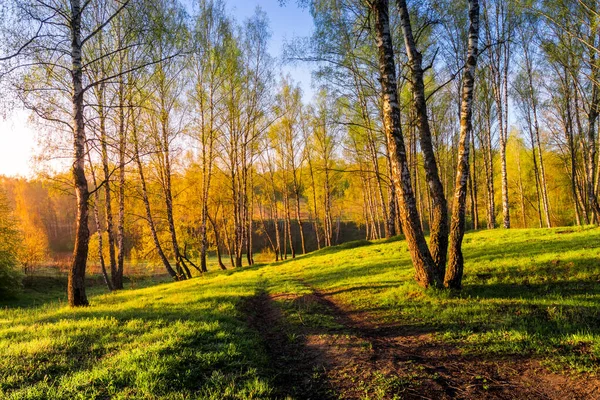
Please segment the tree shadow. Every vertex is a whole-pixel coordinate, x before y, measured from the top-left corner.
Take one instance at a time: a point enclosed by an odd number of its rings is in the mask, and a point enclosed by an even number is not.
[[[340,307],[329,299],[330,294],[311,293],[296,296],[292,295],[269,296],[264,292],[259,292],[255,297],[249,298],[244,307],[250,310],[249,325],[258,332],[269,357],[277,396],[297,398],[342,398],[351,393],[361,392],[361,397],[367,398],[385,393],[385,398],[421,398],[422,394],[427,394],[433,398],[453,398],[461,391],[468,390],[476,398],[546,398],[533,391],[529,392],[528,386],[511,373],[502,372],[498,365],[505,362],[513,366],[543,359],[544,355],[525,348],[520,351],[492,352],[462,352],[449,344],[426,335],[462,329],[478,329],[473,325],[456,322],[436,324],[415,324],[399,323],[382,326],[354,319],[353,312]],[[550,335],[555,327],[547,326],[547,335],[539,340],[554,339]],[[489,340],[483,345],[494,346],[503,345],[499,340]],[[514,388],[523,385],[525,391],[515,397]],[[567,354],[574,349],[560,348],[560,352]],[[520,332],[527,332],[521,327],[516,327]],[[301,313],[303,318],[294,318]],[[336,324],[326,321],[334,319]]]
[[[305,335],[291,327],[286,321],[282,312],[269,295],[264,290],[260,289],[255,296],[246,299],[240,305],[240,310],[245,314],[247,322],[250,328],[255,330],[260,337],[262,345],[269,360],[269,374],[275,387],[275,398],[314,399],[335,399],[332,385],[323,372],[323,366],[320,359],[321,354],[308,346]]]
[[[4,377],[13,376],[0,385],[3,394],[15,391],[31,390],[43,397],[73,398],[78,396],[108,398],[125,394],[136,398],[179,397],[201,398],[214,397],[211,393],[230,393],[232,398],[243,397],[242,393],[255,390],[259,398],[268,398],[270,377],[263,351],[254,332],[247,327],[244,316],[238,309],[239,303],[254,292],[256,281],[246,281],[220,287],[200,287],[189,282],[165,285],[151,289],[131,290],[93,299],[92,306],[74,309],[65,307],[44,309],[23,315],[17,309],[13,326],[0,326],[0,337],[11,341],[16,348],[34,346],[38,343],[46,343],[42,351],[26,352],[0,374]],[[70,379],[77,376],[86,386],[71,383]],[[209,291],[197,293],[200,288]],[[31,364],[37,367],[30,371]]]
[[[333,254],[346,250],[373,245],[376,243],[366,240],[362,239],[360,240],[346,242],[341,244],[322,248],[318,250],[302,255],[303,254],[296,255],[296,258],[290,258],[276,262],[269,265],[282,265],[298,260],[304,260],[316,257]]]

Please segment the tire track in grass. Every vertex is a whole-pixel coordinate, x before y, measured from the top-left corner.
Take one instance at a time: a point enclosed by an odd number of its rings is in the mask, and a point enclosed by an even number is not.
[[[348,340],[332,340],[331,332],[321,333],[315,342],[309,334],[307,343],[321,349],[328,372],[327,376],[341,398],[372,398],[391,399],[395,398],[468,399],[600,399],[600,381],[593,377],[581,378],[550,372],[540,364],[539,360],[529,357],[486,358],[463,355],[459,348],[435,339],[431,333],[401,324],[379,326],[376,318],[368,312],[353,309],[336,301],[335,297],[312,286],[300,278],[299,282],[312,293],[303,297],[305,303],[310,296],[341,326]]]
[[[332,389],[324,377],[322,367],[318,360],[320,355],[312,349],[306,347],[304,337],[290,328],[282,311],[276,304],[276,297],[267,293],[262,284],[258,287],[257,293],[248,299],[241,305],[242,311],[246,317],[248,325],[258,332],[262,339],[263,344],[270,361],[268,370],[276,390],[275,397],[283,399],[303,399],[326,400],[336,398],[332,393]]]
[[[279,390],[278,395],[299,399],[477,399],[555,399],[559,400],[600,399],[600,384],[596,378],[586,380],[553,373],[542,367],[538,360],[527,357],[484,358],[463,355],[459,348],[437,340],[431,332],[400,324],[379,325],[377,319],[368,312],[354,309],[336,300],[335,296],[316,288],[300,278],[296,278],[295,283],[302,287],[300,293],[267,293],[265,281],[255,296],[248,301],[245,307],[249,310],[249,322],[261,335],[272,363],[275,383]]]

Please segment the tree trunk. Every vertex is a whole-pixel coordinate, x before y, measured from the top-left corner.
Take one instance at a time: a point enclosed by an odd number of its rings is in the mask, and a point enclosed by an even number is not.
[[[472,210],[473,215],[472,217],[473,227],[474,231],[479,229],[479,217],[478,200],[477,192],[478,194],[477,183],[477,173],[475,139],[474,133],[471,134],[472,156],[472,173],[470,177],[471,183],[471,194]]]
[[[510,210],[509,206],[508,185],[508,179],[506,157],[506,152],[507,138],[501,133],[500,144],[501,175],[502,208],[503,212],[503,227],[509,230],[510,226]],[[501,126],[501,130],[503,129]]]
[[[215,222],[210,216],[207,212],[207,218],[210,222],[213,228],[214,233],[215,237],[216,247],[216,252],[219,266],[222,270],[226,270],[226,268],[223,262],[222,263],[222,258],[220,248],[220,241],[221,243],[219,232],[217,226]],[[205,272],[204,269],[203,272]]]
[[[529,48],[526,42],[523,53],[526,66],[529,88],[528,93],[530,97],[533,119],[533,129],[535,140],[532,144],[533,148],[537,148],[540,166],[539,175],[540,180],[541,196],[544,211],[544,215],[547,227],[551,228],[550,209],[547,190],[546,176],[540,137],[539,126],[537,111],[537,102],[533,80],[533,67],[529,55]]]
[[[419,132],[421,149],[423,156],[427,182],[431,193],[433,205],[433,218],[430,224],[430,244],[431,254],[436,264],[436,271],[439,281],[443,279],[446,263],[448,247],[448,214],[447,203],[444,193],[444,188],[440,179],[431,137],[431,132],[428,117],[424,81],[424,71],[422,65],[422,56],[416,47],[406,0],[397,0],[400,13],[401,25],[410,67],[414,109],[416,113],[417,127]]]
[[[201,272],[208,272],[207,265],[207,250],[208,246],[207,231],[207,219],[208,215],[207,206],[205,201],[202,206],[202,211],[200,229],[201,242],[200,257],[200,266]],[[217,242],[217,248],[218,246],[218,240]],[[214,229],[214,223],[213,226]]]
[[[462,250],[462,242],[465,230],[465,215],[467,184],[469,176],[469,157],[470,135],[472,135],[472,109],[475,75],[478,52],[479,22],[479,0],[469,0],[469,18],[470,24],[469,28],[468,51],[463,78],[463,84],[461,104],[459,154],[455,187],[454,201],[452,207],[452,215],[449,250],[449,261],[444,281],[446,287],[456,289],[461,288],[464,265]]]
[[[325,226],[324,224],[325,232],[325,243],[326,247],[330,247],[332,244],[332,239],[333,231],[331,209],[331,203],[330,182],[328,161],[326,158],[324,169],[325,176],[324,187],[324,212]]]
[[[125,215],[125,162],[126,142],[125,121],[124,104],[125,100],[124,89],[124,83],[121,75],[119,82],[119,123],[118,127],[119,143],[119,167],[118,165],[119,177],[118,206],[119,207],[118,216],[117,239],[117,275],[112,276],[114,289],[123,289],[124,257],[124,237]]]
[[[596,126],[600,108],[600,95],[597,80],[600,75],[598,70],[600,69],[595,50],[590,50],[590,63],[592,66],[592,93],[588,115],[587,145],[588,149],[586,170],[587,176],[587,190],[588,202],[592,212],[594,223],[598,223],[600,219],[600,207],[596,197],[595,186],[595,179],[597,159],[596,158],[597,147],[596,142]]]
[[[94,217],[96,229],[98,240],[98,255],[102,273],[105,283],[110,292],[114,290],[111,280],[107,272],[103,251],[103,243],[102,230],[98,208],[100,203],[99,193],[97,189],[94,193],[94,198],[95,204],[93,208]],[[97,187],[97,182],[91,157],[89,149],[89,146],[86,146],[88,155],[88,161],[90,166],[90,170],[94,187]]]
[[[272,218],[274,225],[275,231],[276,247],[275,251],[276,255],[276,262],[277,260],[278,262],[281,257],[281,236],[279,226],[279,213],[278,213],[276,200],[273,201],[275,201],[273,205],[274,213],[272,217]]]
[[[510,228],[510,210],[508,181],[508,177],[506,155],[506,148],[509,137],[508,132],[508,62],[509,64],[508,55],[509,42],[507,41],[502,46],[505,51],[505,62],[503,71],[504,101],[504,107],[499,109],[501,116],[502,122],[500,126],[504,132],[501,136],[501,150],[500,148],[501,164],[502,192],[503,218],[503,226],[506,230]]]
[[[496,36],[492,36],[492,27],[490,24],[490,16],[487,7],[487,3],[483,3],[485,10],[484,14],[486,27],[486,34],[488,43],[495,43],[494,48],[490,50],[489,55],[490,59],[488,64],[490,73],[490,79],[495,102],[497,107],[498,125],[500,148],[501,188],[503,220],[503,227],[507,229],[510,228],[510,211],[506,157],[506,149],[508,138],[507,114],[508,108],[507,98],[508,96],[508,81],[507,83],[509,49],[510,37],[504,19],[505,15],[500,16],[501,13],[508,12],[502,8],[507,6],[504,2],[497,2],[492,4],[496,6]],[[489,127],[491,130],[491,123]]]
[[[390,182],[388,190],[388,202],[387,206],[389,211],[387,212],[388,218],[386,222],[388,226],[388,232],[390,237],[395,236],[399,234],[398,230],[396,229],[397,215],[397,201],[396,192],[393,186],[393,182]]]
[[[301,217],[300,196],[300,189],[298,186],[295,190],[296,210],[296,218],[299,229],[301,241],[301,246],[302,254],[306,254],[306,250],[305,239],[303,228],[303,221]]]
[[[540,185],[540,175],[538,167],[536,149],[536,134],[534,133],[535,127],[534,129],[533,125],[528,111],[526,116],[531,145],[532,145],[532,153],[533,171],[535,180],[537,199],[538,207],[538,211],[539,227],[542,228],[543,227],[542,206],[542,197]]]
[[[251,169],[250,171],[249,185],[246,185],[244,189],[245,193],[244,197],[245,203],[246,231],[246,254],[248,265],[250,266],[254,265],[253,252],[253,220],[254,200],[254,196],[252,191],[253,185],[253,177]],[[250,196],[248,196],[248,187],[250,187]]]
[[[519,177],[518,183],[520,199],[521,210],[522,228],[527,228],[526,219],[526,210],[525,201],[524,188],[522,176],[522,171],[520,158],[520,154],[518,154],[517,157],[518,179]]]
[[[317,204],[316,185],[314,176],[314,172],[312,164],[312,160],[309,155],[308,159],[309,171],[311,180],[312,190],[312,197],[314,212],[315,213],[313,223],[314,221],[314,227],[317,245],[317,249],[320,250],[321,248],[321,243],[319,221]]]
[[[569,152],[570,169],[569,174],[570,174],[571,192],[573,199],[573,203],[575,212],[576,222],[578,226],[582,226],[582,219],[581,219],[579,203],[577,192],[576,161],[576,148],[574,144],[573,125],[573,120],[571,110],[570,90],[569,73],[566,66],[565,69],[565,89],[566,97],[565,101],[566,105],[566,116],[565,131]]]
[[[112,197],[110,181],[110,176],[108,160],[108,151],[106,127],[106,116],[104,112],[104,86],[102,83],[98,89],[99,93],[98,100],[99,100],[98,109],[100,134],[101,154],[104,180],[105,208],[105,216],[106,230],[108,237],[109,259],[110,264],[111,276],[118,279],[118,269],[115,251],[115,247],[114,228],[112,210]],[[113,286],[116,286],[113,280]]]
[[[284,192],[284,207],[287,238],[289,245],[292,258],[295,258],[296,254],[293,239],[291,221],[291,217],[289,199],[287,189]]]
[[[85,278],[89,241],[89,230],[88,226],[89,208],[88,204],[89,194],[88,185],[85,173],[85,147],[86,141],[84,115],[84,99],[82,61],[81,27],[82,17],[81,0],[71,0],[71,19],[70,23],[71,35],[71,49],[73,94],[72,99],[74,123],[73,131],[74,157],[72,169],[76,195],[77,212],[76,221],[76,235],[75,239],[72,264],[68,276],[68,302],[71,307],[88,305],[85,287]]]
[[[94,216],[97,234],[98,240],[98,255],[101,268],[102,275],[106,285],[110,292],[114,290],[114,289],[107,271],[104,258],[103,249],[103,242],[101,226],[99,214],[98,210],[99,198],[96,191],[95,199],[96,203],[94,207]]]
[[[484,157],[486,177],[487,201],[487,229],[494,229],[496,225],[495,221],[496,217],[495,208],[495,191],[494,184],[493,157],[491,135],[491,107],[486,104],[486,124],[484,146]]]
[[[180,276],[176,272],[171,266],[169,261],[164,252],[158,237],[151,211],[145,177],[143,171],[143,167],[140,156],[138,139],[137,134],[137,127],[134,120],[132,126],[132,131],[134,146],[134,154],[138,169],[142,192],[142,199],[144,204],[147,221],[155,247],[164,266],[170,276],[175,280],[179,280]]]
[[[583,137],[584,135],[579,109],[580,111],[579,94],[579,88],[576,82],[574,82],[574,98],[575,120],[582,150],[584,162],[586,166],[583,170],[587,171],[587,153],[585,149]],[[589,208],[585,201],[586,197],[585,192],[586,185],[585,183],[586,179],[584,176],[581,180],[575,179],[580,182],[577,184],[578,190],[577,189],[579,201],[582,205],[582,210],[584,221],[586,225],[590,223],[589,218]],[[577,171],[575,168],[575,174],[577,178]],[[587,176],[587,172],[584,172],[584,175]]]
[[[441,286],[436,269],[436,265],[431,255],[421,228],[417,207],[411,183],[410,174],[401,127],[396,78],[396,71],[392,38],[389,22],[389,0],[374,0],[371,5],[375,20],[375,30],[383,98],[384,127],[388,144],[392,169],[392,178],[398,192],[403,228],[407,243],[415,269],[416,280],[422,287]]]
[[[161,100],[161,108],[160,112],[161,118],[161,153],[160,155],[163,159],[163,180],[162,184],[165,203],[168,226],[171,239],[171,243],[175,260],[177,273],[180,275],[179,279],[191,278],[191,273],[184,263],[182,263],[182,257],[177,238],[174,220],[173,202],[171,176],[172,174],[170,152],[169,146],[170,140],[169,132],[168,113],[164,104],[164,100]]]

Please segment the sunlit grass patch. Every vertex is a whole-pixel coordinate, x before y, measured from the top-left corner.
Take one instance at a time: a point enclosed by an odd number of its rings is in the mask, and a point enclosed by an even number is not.
[[[350,313],[365,312],[376,322],[428,332],[434,339],[456,347],[464,354],[480,358],[534,357],[554,369],[597,373],[600,369],[600,228],[562,228],[550,230],[502,230],[468,233],[465,238],[465,278],[462,292],[422,290],[413,279],[413,270],[404,240],[367,242],[361,241],[302,256],[285,262],[209,274],[183,282],[161,284],[113,293],[92,292],[90,308],[71,309],[52,298],[35,299],[29,296],[21,308],[12,305],[0,311],[0,398],[186,398],[229,399],[273,398],[278,395],[264,339],[249,323],[243,303],[258,293],[270,295],[290,329],[285,332],[289,344],[304,340],[294,327],[308,329],[315,334],[345,335],[347,330],[317,295],[323,292]],[[382,376],[380,385],[404,385]]]
[[[413,271],[406,245],[403,241],[382,241],[346,249],[332,249],[317,256],[302,258],[279,268],[282,277],[294,276],[317,289],[331,294],[336,300],[355,309],[374,313],[382,322],[415,327],[431,332],[439,339],[449,341],[467,353],[482,356],[530,356],[543,359],[558,368],[570,367],[576,370],[592,372],[600,370],[598,360],[600,335],[600,229],[590,227],[570,228],[484,231],[468,233],[464,238],[465,266],[464,289],[459,293],[424,290],[413,281]],[[575,355],[569,343],[578,332],[586,332],[586,346],[579,347]]]
[[[199,279],[92,297],[90,307],[75,310],[55,304],[35,309],[5,310],[2,317],[13,321],[0,327],[0,396],[12,398],[149,398],[153,397],[176,398],[196,397],[207,398],[267,398],[271,390],[267,379],[259,372],[269,362],[262,353],[259,338],[247,328],[237,306],[244,297],[252,296],[255,291],[255,278],[239,274],[234,277],[218,277],[214,281]]]

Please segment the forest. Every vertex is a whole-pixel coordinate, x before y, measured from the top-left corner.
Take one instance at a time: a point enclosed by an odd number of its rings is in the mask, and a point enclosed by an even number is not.
[[[597,309],[600,298],[600,163],[598,121],[600,114],[600,2],[593,0],[431,0],[283,0],[255,10],[249,18],[238,20],[228,6],[242,0],[0,0],[0,108],[5,116],[17,109],[27,111],[38,142],[33,175],[0,177],[0,308],[0,398],[145,398],[410,398],[578,398],[600,398],[600,320]],[[314,26],[309,36],[286,37],[279,54],[270,51],[278,12],[289,7],[310,13]],[[289,67],[311,71],[311,87],[302,84]]]

